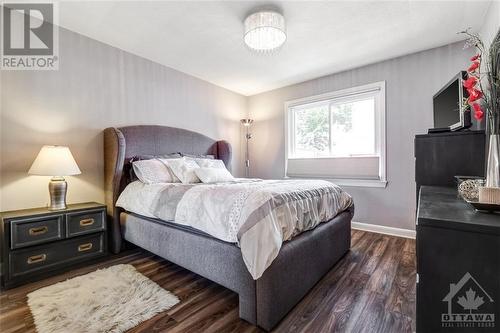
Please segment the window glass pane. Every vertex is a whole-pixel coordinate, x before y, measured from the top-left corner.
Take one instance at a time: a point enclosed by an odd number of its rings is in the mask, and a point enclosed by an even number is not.
[[[337,156],[364,155],[371,155],[376,154],[375,141],[375,97],[349,102],[338,103],[332,104],[331,111],[331,120],[332,124],[331,129],[332,155]]]
[[[317,104],[310,107],[302,107],[299,109],[294,110],[294,121],[295,125],[294,132],[295,138],[294,157],[308,157],[327,156],[330,154],[329,143],[329,108],[328,104]]]

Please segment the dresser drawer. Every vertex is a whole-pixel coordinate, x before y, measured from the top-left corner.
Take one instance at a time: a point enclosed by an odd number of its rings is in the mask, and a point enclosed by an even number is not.
[[[96,210],[87,211],[81,212],[74,212],[66,214],[66,236],[69,237],[91,233],[99,231],[105,230],[105,209],[98,209]]]
[[[47,245],[42,245],[24,249],[15,250],[9,253],[9,263],[10,269],[9,274],[10,278],[18,277],[42,271],[48,270],[62,266],[85,259],[98,256],[105,252],[104,245],[104,234],[100,233],[57,242]]]
[[[48,242],[64,238],[63,229],[63,221],[64,217],[63,213],[58,215],[55,215],[36,217],[15,219],[10,221],[10,235],[11,243],[10,245],[11,249],[15,249]]]

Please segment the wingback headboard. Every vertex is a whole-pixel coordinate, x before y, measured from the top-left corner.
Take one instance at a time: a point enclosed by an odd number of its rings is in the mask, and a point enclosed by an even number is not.
[[[108,128],[104,130],[104,175],[105,181],[104,185],[110,238],[111,251],[117,253],[121,250],[122,242],[119,217],[120,209],[115,206],[117,198],[129,181],[129,176],[124,174],[131,159],[140,155],[162,155],[180,152],[181,153],[197,155],[213,155],[224,162],[227,168],[231,171],[231,145],[225,141],[217,141],[198,133],[184,129],[153,125],[139,125],[116,128]]]

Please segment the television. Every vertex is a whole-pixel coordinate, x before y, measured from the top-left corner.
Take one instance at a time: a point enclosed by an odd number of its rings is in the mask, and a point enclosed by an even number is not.
[[[470,112],[465,112],[468,111],[464,108],[463,101],[468,95],[466,90],[463,86],[463,82],[467,77],[467,72],[462,71],[456,75],[442,88],[433,96],[434,129],[429,132],[444,131],[455,131],[468,128],[472,126]]]

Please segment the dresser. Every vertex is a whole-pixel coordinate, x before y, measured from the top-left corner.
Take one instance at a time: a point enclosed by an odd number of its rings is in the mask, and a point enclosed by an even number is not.
[[[455,186],[455,175],[468,176],[485,176],[486,146],[486,136],[484,131],[457,131],[455,132],[450,132],[416,135],[414,140],[415,168],[415,177],[417,192],[417,197],[421,185],[442,186]]]
[[[46,208],[40,208],[11,211],[1,213],[1,227],[0,231],[1,247],[1,280],[3,288],[9,288],[40,279],[69,269],[86,261],[104,256],[107,252],[106,217],[105,205],[96,203],[69,204],[66,210],[51,211]]]
[[[455,187],[421,186],[418,207],[416,231],[417,263],[416,326],[418,332],[500,332],[500,213],[492,214],[477,212],[468,204],[458,197]]]

